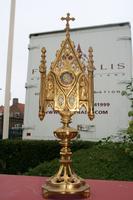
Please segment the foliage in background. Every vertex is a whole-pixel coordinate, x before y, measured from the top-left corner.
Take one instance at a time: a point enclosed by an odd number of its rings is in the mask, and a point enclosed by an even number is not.
[[[131,79],[131,81],[127,83],[126,88],[126,90],[124,91],[122,91],[122,95],[127,97],[130,101],[131,103],[131,109],[128,113],[128,117],[129,116],[131,120],[129,121],[129,125],[127,129],[127,133],[132,141],[133,141],[133,79]]]
[[[59,151],[59,146],[57,142],[55,141],[32,141],[10,140],[4,140],[0,141],[0,173],[16,174],[20,174],[27,171],[29,169],[27,168],[33,167],[37,165],[45,160],[51,160],[55,158],[58,155]]]
[[[122,143],[117,143],[109,142],[105,143],[101,142],[103,143],[98,143],[87,149],[82,149],[73,153],[73,167],[76,173],[80,176],[84,178],[102,179],[121,180],[133,180],[133,159],[130,158],[125,152],[123,148],[123,146],[119,145]],[[50,176],[54,175],[57,171],[59,166],[59,162],[58,159],[55,159],[49,162],[45,162],[32,169],[30,169],[28,173],[25,174],[29,175],[46,176]]]
[[[77,174],[84,178],[104,179],[123,180],[133,180],[133,157],[129,156],[128,147],[130,146],[125,146],[131,144],[129,149],[133,148],[133,144],[124,141],[119,143],[113,143],[107,139],[103,142],[99,142],[79,141],[75,141],[72,143],[73,159],[73,165],[75,170]],[[22,174],[42,176],[50,176],[54,174],[58,170],[59,164],[59,156],[60,146],[57,141],[32,141],[8,140],[0,141],[0,173],[15,174]]]
[[[123,136],[125,137],[124,140],[123,146],[125,147],[125,151],[128,155],[129,153],[129,156],[133,158],[133,79],[130,79],[132,80],[128,82],[126,86],[126,90],[124,91],[122,91],[122,95],[127,97],[131,103],[131,109],[128,113],[128,115],[130,118],[129,124],[127,129],[125,130],[123,130]]]
[[[27,171],[28,171],[28,169],[36,166],[40,163],[46,161],[50,161],[54,159],[59,157],[60,146],[57,141],[39,141],[29,140],[25,141],[17,140],[1,140],[0,143],[0,173],[15,174],[21,174]],[[82,148],[88,148],[95,144],[94,142],[86,142],[75,141],[72,145],[72,151],[75,151]]]

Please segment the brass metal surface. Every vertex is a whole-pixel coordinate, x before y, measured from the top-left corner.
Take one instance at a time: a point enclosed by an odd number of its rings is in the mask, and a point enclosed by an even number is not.
[[[89,48],[88,53],[88,59],[87,64],[83,63],[82,54],[79,48],[76,50],[73,42],[70,37],[70,30],[69,21],[75,19],[70,17],[70,14],[68,13],[66,18],[62,17],[61,20],[66,20],[66,37],[64,41],[62,41],[60,49],[56,52],[56,56],[55,60],[51,64],[50,71],[46,75],[46,49],[42,47],[41,62],[39,68],[41,79],[40,85],[39,108],[39,114],[40,120],[43,120],[47,108],[50,107],[61,115],[61,121],[63,126],[54,131],[54,135],[58,138],[61,145],[60,155],[61,157],[60,162],[60,166],[58,171],[55,175],[50,178],[42,188],[44,197],[46,197],[51,194],[82,194],[86,197],[90,195],[90,189],[83,179],[75,174],[71,167],[71,157],[72,153],[70,148],[70,144],[71,140],[77,136],[78,132],[77,130],[69,126],[72,116],[77,112],[83,107],[87,110],[89,119],[92,120],[94,117],[94,95],[93,72],[94,68],[93,63],[93,51],[92,47]]]

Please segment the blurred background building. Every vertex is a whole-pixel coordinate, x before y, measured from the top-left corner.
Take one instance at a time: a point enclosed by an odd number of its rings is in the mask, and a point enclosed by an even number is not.
[[[22,128],[24,116],[24,105],[23,103],[19,103],[19,99],[17,98],[13,98],[12,105],[11,104],[10,109],[9,126],[9,138],[11,139],[15,137],[20,138],[22,137]],[[3,126],[4,109],[4,107],[2,104],[0,107],[0,138],[2,138]]]

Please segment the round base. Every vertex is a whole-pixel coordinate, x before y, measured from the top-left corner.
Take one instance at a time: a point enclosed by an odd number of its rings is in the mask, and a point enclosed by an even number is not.
[[[84,198],[88,198],[90,195],[90,189],[89,184],[88,186],[84,180],[79,178],[79,182],[77,183],[52,183],[52,179],[49,179],[46,183],[46,184],[42,186],[42,190],[43,196],[44,198],[48,198],[49,196],[56,195],[76,195],[81,196],[81,194]]]

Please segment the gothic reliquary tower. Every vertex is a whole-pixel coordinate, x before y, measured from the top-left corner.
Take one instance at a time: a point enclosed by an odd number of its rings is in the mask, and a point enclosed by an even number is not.
[[[56,193],[63,194],[84,194],[85,196],[89,196],[89,186],[85,182],[85,181],[76,175],[71,168],[71,158],[70,141],[77,136],[77,130],[69,126],[72,116],[83,107],[87,110],[89,119],[92,120],[94,117],[94,96],[93,73],[94,68],[93,63],[93,49],[90,47],[88,51],[88,61],[87,66],[83,61],[82,57],[81,52],[76,50],[73,42],[70,37],[69,29],[69,21],[75,19],[70,17],[70,14],[68,13],[66,18],[62,17],[61,19],[66,21],[66,36],[65,40],[61,44],[61,48],[56,52],[56,56],[55,60],[51,64],[50,71],[46,74],[46,49],[42,47],[41,62],[39,69],[41,77],[40,89],[39,106],[39,114],[40,120],[43,120],[47,108],[51,107],[61,115],[61,121],[64,125],[53,132],[55,136],[60,139],[60,143],[62,147],[60,152],[61,158],[59,171],[54,176],[49,179],[43,187],[43,193],[45,197],[50,194]]]

